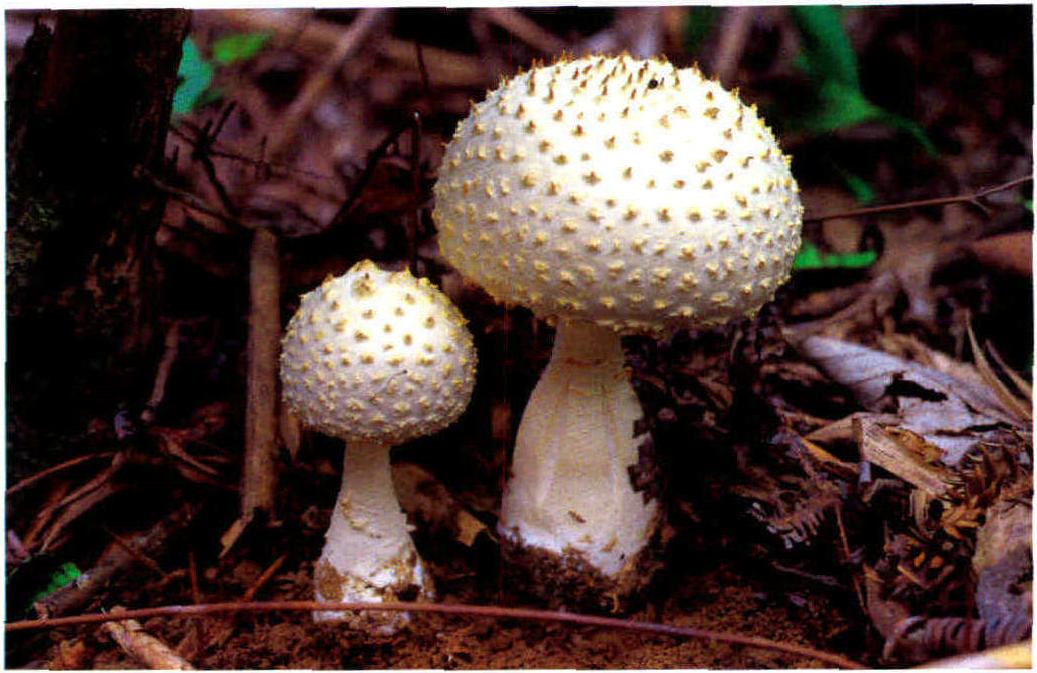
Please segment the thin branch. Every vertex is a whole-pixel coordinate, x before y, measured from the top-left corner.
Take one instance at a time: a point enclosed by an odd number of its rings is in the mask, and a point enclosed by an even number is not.
[[[154,188],[181,202],[188,207],[210,216],[226,224],[241,228],[241,222],[211,207],[196,195],[168,184],[163,181],[143,167],[138,167],[135,171],[135,177],[148,183]]]
[[[397,141],[401,134],[412,126],[413,121],[407,120],[399,125],[387,135],[382,141],[368,156],[367,162],[362,172],[352,187],[351,191],[338,210],[331,218],[328,225],[329,228],[343,223],[371,179],[378,164],[393,143]]]
[[[241,600],[244,602],[251,602],[259,591],[265,586],[281,567],[288,558],[288,554],[282,554],[269,566],[264,571],[244,593]]]
[[[971,194],[934,198],[887,205],[863,208],[804,218],[804,222],[818,222],[831,219],[855,217],[925,207],[962,203],[968,204],[987,212],[986,207],[981,203],[981,199],[998,192],[1008,190],[1033,180],[1033,175],[1032,174],[992,187],[983,189]]]
[[[566,49],[568,45],[565,41],[541,27],[534,21],[521,13],[516,9],[508,7],[488,7],[481,11],[489,20],[532,47],[547,55],[559,54]]]
[[[164,350],[159,363],[151,394],[139,417],[144,424],[151,424],[155,419],[158,408],[164,398],[169,376],[178,354],[179,348],[181,320],[174,320],[170,326],[164,338]]]
[[[719,30],[720,40],[712,63],[714,74],[724,86],[731,86],[744,52],[751,30],[755,11],[751,7],[730,7],[726,10]]]
[[[414,124],[411,131],[411,166],[412,188],[415,199],[418,203],[412,215],[412,223],[407,228],[407,249],[410,273],[417,276],[417,241],[419,234],[423,205],[420,204],[421,198],[421,147],[423,127],[420,113],[414,110],[413,115]]]
[[[225,144],[212,139],[207,150],[213,158],[225,159],[247,164],[255,168],[272,173],[276,170],[279,177],[294,174],[314,179],[328,181],[337,180],[335,176],[300,168],[287,163],[269,161],[248,156],[237,150],[227,149]],[[180,138],[193,147],[197,142],[195,137],[187,133],[178,126],[170,126],[170,132]],[[201,132],[201,128],[187,120],[182,120],[181,125],[197,134]]]
[[[363,43],[387,10],[378,8],[368,8],[361,11],[340,36],[332,52],[325,57],[324,64],[308,81],[279,121],[270,141],[268,151],[270,158],[279,161],[291,146],[303,121],[310,113],[331,85],[335,76],[344,66],[346,62]]]
[[[5,624],[5,632],[21,631],[134,619],[140,620],[160,616],[192,616],[239,612],[300,611],[356,611],[425,612],[495,618],[568,623],[580,625],[636,631],[685,638],[697,638],[783,652],[812,658],[841,668],[864,669],[862,665],[844,657],[805,646],[741,634],[608,617],[525,608],[509,608],[485,605],[447,604],[411,602],[386,602],[382,603],[301,601],[246,602],[231,602],[190,605],[172,605],[123,611],[116,614],[88,614],[65,617],[9,622]]]
[[[427,68],[424,57],[424,52],[422,44],[416,40],[414,43],[416,58],[422,85],[422,90],[424,95],[427,96],[430,91],[430,81]]]
[[[87,461],[99,458],[109,458],[115,455],[115,451],[107,451],[79,456],[45,469],[21,480],[7,489],[6,493],[7,497],[51,475]]]

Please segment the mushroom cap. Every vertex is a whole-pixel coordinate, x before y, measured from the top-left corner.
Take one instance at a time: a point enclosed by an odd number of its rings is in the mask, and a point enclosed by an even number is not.
[[[504,82],[462,120],[447,148],[435,190],[435,217],[442,254],[468,279],[476,282],[499,301],[525,305],[540,317],[585,319],[622,333],[659,332],[678,326],[707,326],[754,314],[786,279],[800,243],[802,208],[788,158],[755,110],[693,68],[679,69],[664,61],[623,57],[590,56],[539,67]]]
[[[365,259],[337,278],[330,277],[319,287],[303,295],[298,310],[289,323],[283,340],[280,370],[284,400],[303,423],[323,433],[349,441],[374,441],[393,445],[440,430],[454,421],[468,405],[474,384],[476,359],[472,338],[458,309],[425,278],[415,279],[408,271],[386,272]]]

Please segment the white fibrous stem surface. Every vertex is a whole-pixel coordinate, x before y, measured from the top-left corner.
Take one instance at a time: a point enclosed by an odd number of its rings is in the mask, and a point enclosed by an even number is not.
[[[323,551],[315,571],[316,598],[320,601],[391,601],[399,599],[399,593],[413,586],[419,587],[419,598],[430,599],[434,597],[432,586],[411,539],[405,515],[400,508],[392,482],[388,445],[373,442],[353,441],[346,448],[342,485],[332,516]],[[408,613],[370,612],[361,618],[382,634],[392,633],[409,620]],[[313,613],[316,620],[351,620],[356,613],[327,611]]]
[[[644,436],[634,437],[634,424],[643,414],[625,370],[620,338],[614,331],[586,321],[560,321],[551,359],[532,394],[518,432],[511,473],[503,499],[500,532],[525,547],[545,549],[560,555],[575,552],[608,577],[615,577],[635,559],[651,537],[657,520],[658,503],[633,489],[629,469],[638,462],[638,447]]]

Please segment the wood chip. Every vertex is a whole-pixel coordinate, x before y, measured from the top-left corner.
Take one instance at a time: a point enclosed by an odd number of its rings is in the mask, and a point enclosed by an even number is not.
[[[142,626],[135,620],[125,620],[125,621],[105,623],[102,628],[123,650],[137,662],[148,669],[161,670],[194,670],[191,664],[174,652],[166,644],[144,631]],[[113,613],[123,610],[123,608],[113,608]]]

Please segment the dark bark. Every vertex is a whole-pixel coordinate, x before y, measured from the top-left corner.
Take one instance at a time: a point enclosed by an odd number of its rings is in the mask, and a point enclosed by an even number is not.
[[[36,425],[32,410],[47,410],[47,422],[56,421],[54,410],[89,406],[87,398],[101,406],[136,398],[148,385],[142,377],[154,366],[140,367],[152,353],[157,277],[153,259],[154,235],[162,215],[165,200],[134,177],[141,167],[160,175],[164,162],[164,150],[181,49],[191,15],[181,10],[60,12],[53,35],[39,24],[9,82],[8,127],[8,251],[9,383],[16,422]],[[83,416],[69,414],[72,427],[82,427]]]

